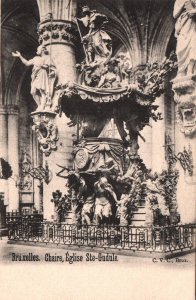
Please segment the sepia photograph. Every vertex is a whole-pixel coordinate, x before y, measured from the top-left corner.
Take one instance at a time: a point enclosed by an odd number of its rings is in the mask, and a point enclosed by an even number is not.
[[[1,0],[1,72],[0,125],[0,296],[2,300],[195,300],[196,196],[196,0]]]

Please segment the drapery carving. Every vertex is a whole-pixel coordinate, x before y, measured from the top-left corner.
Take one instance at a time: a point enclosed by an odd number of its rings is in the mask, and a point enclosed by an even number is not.
[[[81,171],[83,170],[91,172],[94,172],[102,166],[112,159],[119,167],[121,171],[123,168],[123,148],[122,144],[119,140],[103,138],[89,138],[83,140],[74,147],[75,167]]]
[[[195,52],[196,46],[196,18],[195,20],[196,12],[196,5],[195,1],[191,0],[176,0],[174,7],[173,17],[176,19],[175,32],[177,39],[177,45],[176,52],[178,60],[178,76],[186,76],[186,75],[190,76],[195,74],[196,68],[196,50]]]

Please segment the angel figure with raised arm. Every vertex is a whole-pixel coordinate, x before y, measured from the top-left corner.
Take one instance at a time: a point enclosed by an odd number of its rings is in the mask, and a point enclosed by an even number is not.
[[[196,0],[176,0],[174,7],[173,15],[176,20],[175,31],[175,35],[177,39],[177,44],[176,51],[178,62],[178,76],[190,76],[194,74],[196,70],[196,12]]]
[[[17,52],[12,52],[12,56],[20,58],[20,59],[25,66],[33,66],[33,68],[31,78],[32,79],[31,84],[31,93],[38,107],[37,106],[37,111],[42,111],[46,109],[51,107],[51,99],[53,95],[54,89],[54,85],[56,77],[56,69],[52,62],[48,51],[45,46],[40,45],[37,49],[37,53],[36,51],[37,56],[29,60],[27,60],[22,56],[20,52],[16,51]]]

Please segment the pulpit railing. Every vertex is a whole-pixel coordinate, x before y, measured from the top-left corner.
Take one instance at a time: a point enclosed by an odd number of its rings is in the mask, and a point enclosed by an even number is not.
[[[107,225],[86,225],[60,224],[46,221],[42,222],[33,221],[30,219],[20,219],[14,220],[8,219],[7,223],[8,229],[8,239],[14,241],[40,243],[84,247],[125,250],[155,252],[166,252],[182,251],[186,249],[191,249],[195,247],[194,234],[196,224],[187,224],[171,226],[161,227],[131,226]]]

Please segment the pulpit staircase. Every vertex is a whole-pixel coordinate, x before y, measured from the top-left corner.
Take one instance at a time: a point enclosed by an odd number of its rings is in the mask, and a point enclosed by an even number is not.
[[[146,213],[145,206],[145,201],[143,200],[139,202],[134,209],[133,213],[130,220],[131,220],[131,221],[130,225],[135,226],[145,226]]]

